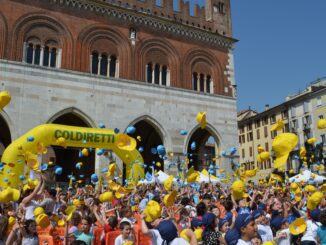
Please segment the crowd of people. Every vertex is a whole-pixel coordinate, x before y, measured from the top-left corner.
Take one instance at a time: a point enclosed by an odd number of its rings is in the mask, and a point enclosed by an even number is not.
[[[98,188],[91,186],[64,189],[52,188],[47,184],[48,180],[45,174],[40,174],[37,184],[21,191],[19,200],[7,201],[2,197],[0,216],[0,245],[7,244],[22,244],[26,245],[49,244],[84,244],[145,245],[150,244],[157,245],[198,244],[211,245],[215,244],[240,245],[278,244],[282,245],[293,244],[313,245],[320,244],[326,244],[326,216],[325,185],[316,186],[305,183],[284,183],[253,185],[247,185],[241,196],[233,194],[232,186],[209,183],[202,183],[199,188],[195,188],[191,185],[174,185],[170,188],[177,193],[173,196],[172,204],[167,202],[165,197],[171,192],[165,189],[163,184],[156,183],[139,185],[135,188],[130,188],[122,195],[115,195],[117,183],[114,190],[110,190],[110,185]],[[41,239],[44,235],[53,239],[52,241]],[[57,229],[63,230],[59,235],[52,231]],[[104,198],[104,193],[110,193],[109,198]]]

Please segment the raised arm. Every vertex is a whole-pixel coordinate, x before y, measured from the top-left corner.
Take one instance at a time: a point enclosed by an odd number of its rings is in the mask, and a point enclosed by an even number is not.
[[[22,203],[24,207],[28,205],[31,200],[35,197],[41,188],[41,186],[43,183],[43,178],[41,177],[40,181],[31,194],[26,197],[22,200]]]

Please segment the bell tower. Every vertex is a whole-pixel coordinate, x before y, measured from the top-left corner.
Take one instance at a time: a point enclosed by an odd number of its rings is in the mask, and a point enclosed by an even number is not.
[[[213,22],[214,30],[218,30],[216,31],[223,36],[232,37],[232,28],[231,13],[230,0],[206,0],[206,9],[205,7],[206,15],[206,21],[210,21]]]

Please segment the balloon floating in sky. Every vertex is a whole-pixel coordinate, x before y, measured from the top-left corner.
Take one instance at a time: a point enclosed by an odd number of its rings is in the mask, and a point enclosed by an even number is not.
[[[164,146],[165,145],[158,145],[157,148],[157,153],[162,156],[164,156],[166,154],[166,150]]]
[[[104,149],[100,149],[99,150],[98,149],[96,153],[99,157],[100,156],[104,154]]]
[[[235,147],[231,147],[230,150],[230,155],[234,155],[237,151],[237,148]]]
[[[2,91],[1,93],[0,91],[0,110],[3,110],[4,107],[9,104],[10,100],[11,102],[11,97],[10,93],[6,91]]]
[[[116,128],[114,130],[115,135],[116,133],[117,135],[120,131],[120,129]]]
[[[185,130],[180,130],[179,134],[184,136],[188,134],[189,133]]]
[[[85,149],[81,149],[83,150],[81,151],[83,156],[87,157],[89,154],[88,149],[87,148],[83,148]]]
[[[191,145],[191,150],[196,150],[196,142],[192,142]]]
[[[105,128],[106,127],[104,123],[100,122],[102,123],[99,123],[99,128]]]
[[[91,175],[91,181],[95,183],[96,183],[98,182],[98,178],[97,173],[96,175],[95,173]]]
[[[144,150],[144,148],[143,147],[139,147],[138,151],[142,153]]]
[[[199,112],[196,117],[196,119],[202,130],[203,129],[206,127],[206,112]]]
[[[155,148],[151,148],[151,153],[155,155],[156,153],[157,155],[157,149]]]
[[[134,134],[136,132],[136,128],[133,126],[129,126],[126,130],[127,134]]]
[[[63,170],[62,167],[57,167],[55,170],[55,174],[57,175],[61,175]]]

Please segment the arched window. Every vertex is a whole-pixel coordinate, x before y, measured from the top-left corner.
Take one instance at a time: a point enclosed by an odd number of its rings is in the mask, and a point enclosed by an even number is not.
[[[156,64],[154,70],[154,83],[156,84],[160,84],[160,65],[158,64]]]
[[[58,62],[58,53],[61,54],[61,49],[56,48],[58,47],[57,42],[53,40],[47,41],[45,47],[42,42],[42,41],[38,39],[32,38],[32,39],[28,44],[24,43],[24,56],[23,60],[27,63],[36,65],[40,65],[48,67],[58,67],[61,65]]]
[[[107,76],[108,64],[108,59],[107,55],[103,54],[102,54],[100,62],[100,75]]]
[[[193,76],[192,82],[192,86],[194,91],[197,91],[198,89],[198,85],[197,87],[198,81],[198,74],[195,72],[194,71],[192,78]]]
[[[34,53],[34,60],[33,64],[38,65],[40,65],[40,59],[41,51],[41,47],[40,45],[36,45],[36,47]]]
[[[156,64],[153,67],[153,64],[151,62],[146,65],[146,82],[165,86],[169,85],[170,79],[170,73],[168,68],[166,65]]]
[[[152,83],[152,64],[150,63],[147,64],[147,68],[146,72],[147,76],[146,75],[147,81],[148,83]]]
[[[213,91],[211,75],[202,73],[193,72],[192,77],[192,87],[194,91],[202,92],[207,93],[212,93]]]
[[[104,53],[100,54],[96,51],[93,51],[91,55],[91,73],[93,74],[106,76],[115,77],[118,75],[117,72],[117,59],[116,55],[112,55],[110,56]]]
[[[204,79],[204,74],[200,74],[200,92],[205,92],[204,89],[205,80]]]
[[[111,55],[110,59],[110,63],[109,76],[111,77],[115,77],[116,75],[117,63],[116,65],[117,61],[117,57],[115,55]],[[118,74],[117,75],[118,77]]]
[[[34,52],[33,45],[32,43],[29,43],[27,48],[26,61],[27,63],[32,64],[33,64],[33,56]]]
[[[166,86],[167,82],[167,66],[163,66],[162,69],[162,85],[165,86]]]
[[[98,54],[97,52],[93,52],[92,55],[92,68],[91,73],[94,74],[98,74],[98,63],[99,59]]]
[[[49,66],[50,53],[49,49],[50,50],[48,46],[47,45],[44,49],[44,55],[43,62],[43,66]]]
[[[56,48],[52,48],[51,53],[50,63],[50,67],[56,67],[57,54],[57,50]]]
[[[210,75],[207,75],[206,80],[206,92],[209,93],[210,93],[211,89],[210,87],[211,85],[211,79]]]

